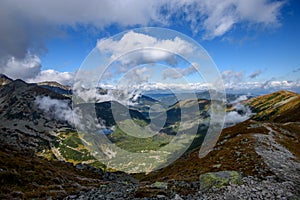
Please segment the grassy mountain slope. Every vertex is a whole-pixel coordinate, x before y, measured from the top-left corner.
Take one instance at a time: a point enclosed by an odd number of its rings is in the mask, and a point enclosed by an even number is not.
[[[276,122],[293,122],[300,121],[300,95],[289,91],[281,91],[258,97],[251,99],[247,102],[256,114],[253,119],[257,120],[262,121],[268,120]]]

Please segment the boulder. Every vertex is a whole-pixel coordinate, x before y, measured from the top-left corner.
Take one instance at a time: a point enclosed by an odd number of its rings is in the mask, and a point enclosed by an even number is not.
[[[166,189],[168,189],[168,183],[164,182],[158,182],[158,181],[154,183],[150,186],[153,188]]]
[[[210,188],[214,186],[215,187],[219,188],[223,186],[232,185],[240,185],[243,183],[242,180],[242,176],[239,172],[235,171],[221,171],[217,172],[211,172],[200,175],[200,186],[201,190],[209,189]]]

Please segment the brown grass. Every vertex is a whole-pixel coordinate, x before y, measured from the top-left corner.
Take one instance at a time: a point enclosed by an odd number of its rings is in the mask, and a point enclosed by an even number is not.
[[[299,123],[289,123],[287,124],[276,124],[278,130],[282,133],[281,135],[276,137],[276,141],[278,142],[285,147],[292,153],[300,160],[300,127]],[[281,130],[283,129],[284,131]]]
[[[1,145],[0,148],[0,199],[9,199],[18,198],[33,199],[31,198],[46,199],[47,197],[62,198],[79,190],[91,189],[98,186],[101,182],[101,175],[85,170],[78,170],[73,165],[57,161],[51,161],[33,155],[33,152],[29,151],[19,151],[12,147],[5,145]]]

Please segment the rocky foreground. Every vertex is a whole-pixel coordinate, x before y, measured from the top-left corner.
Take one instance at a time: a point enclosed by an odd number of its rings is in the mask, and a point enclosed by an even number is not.
[[[175,192],[171,191],[167,189],[163,190],[158,194],[151,197],[135,197],[139,196],[137,192],[139,187],[138,184],[119,182],[107,185],[103,185],[96,189],[91,190],[87,192],[80,192],[77,194],[68,196],[64,199],[112,199],[159,199],[172,199],[176,200],[185,199],[210,199],[214,200],[223,199],[233,199],[231,200],[240,199],[242,200],[247,199],[295,199],[299,199],[299,193],[295,192],[295,184],[290,181],[278,181],[276,177],[272,176],[264,178],[264,180],[253,177],[246,177],[242,178],[242,185],[232,185],[224,186],[220,188],[213,187],[205,191],[201,191],[199,183],[179,182],[176,184],[200,190],[198,192],[184,195],[181,195]]]

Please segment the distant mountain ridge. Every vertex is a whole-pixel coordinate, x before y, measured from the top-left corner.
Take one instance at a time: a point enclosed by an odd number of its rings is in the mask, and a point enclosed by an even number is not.
[[[36,84],[38,85],[45,88],[49,89],[63,95],[67,96],[71,96],[72,94],[72,88],[70,86],[66,86],[56,82],[52,81],[48,81],[44,82],[40,82]]]

